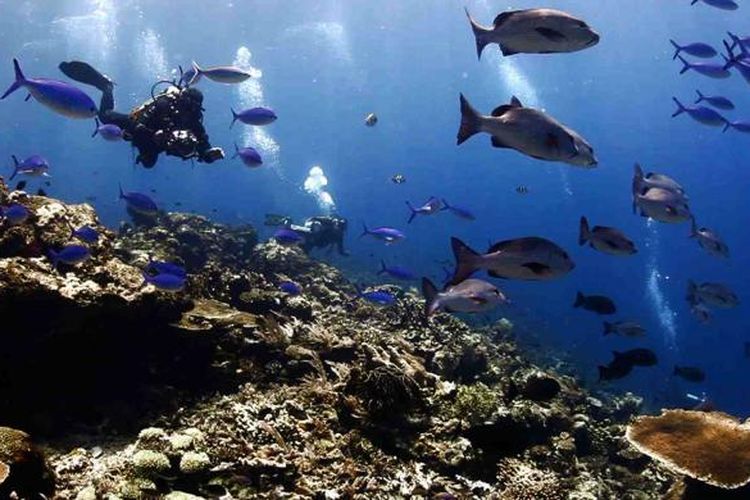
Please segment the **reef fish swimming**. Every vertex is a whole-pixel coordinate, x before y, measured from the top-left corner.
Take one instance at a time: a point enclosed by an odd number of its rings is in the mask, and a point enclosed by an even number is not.
[[[119,188],[119,198],[125,200],[127,207],[135,212],[148,215],[158,212],[158,207],[154,201],[148,195],[137,192],[124,192],[121,185]]]
[[[442,209],[442,203],[440,199],[433,196],[428,199],[423,205],[416,208],[413,207],[409,201],[406,201],[406,204],[410,211],[410,215],[407,223],[410,224],[414,219],[418,215],[432,215],[438,212]]]
[[[638,253],[634,243],[619,230],[611,227],[603,226],[595,226],[590,229],[586,217],[581,217],[580,221],[579,236],[579,245],[584,245],[588,242],[591,247],[601,252],[618,256],[625,256]]]
[[[234,109],[230,109],[233,117],[230,127],[231,129],[237,120],[248,125],[261,126],[270,124],[277,120],[277,115],[273,110],[263,107],[253,107],[236,113]]]
[[[190,84],[192,84],[198,76],[204,76],[209,79],[216,82],[228,84],[235,84],[240,83],[252,77],[252,73],[234,66],[219,66],[207,68],[201,68],[196,62],[192,62],[192,67],[194,71],[194,76]]]
[[[32,155],[20,162],[15,155],[10,155],[14,163],[14,170],[8,180],[13,180],[18,175],[32,176],[36,177],[38,176],[49,177],[49,169],[50,167],[48,161],[40,155]]]
[[[437,288],[428,278],[422,278],[422,290],[426,301],[425,306],[425,315],[430,316],[439,310],[450,312],[475,313],[485,312],[507,302],[507,298],[495,285],[479,279],[466,279],[457,285],[449,287],[440,293]]]
[[[363,231],[359,237],[370,236],[383,241],[388,245],[398,242],[406,238],[405,234],[399,230],[391,227],[382,226],[370,229],[363,223]]]
[[[589,295],[587,296],[580,292],[577,292],[576,300],[573,305],[574,308],[581,308],[602,315],[610,315],[616,313],[616,307],[614,302],[608,297],[600,295]]]

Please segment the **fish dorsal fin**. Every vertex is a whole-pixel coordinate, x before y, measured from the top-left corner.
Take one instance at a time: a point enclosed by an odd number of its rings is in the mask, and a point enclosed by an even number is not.
[[[514,95],[513,97],[512,95],[510,102],[510,106],[516,108],[522,108],[523,106],[520,100]]]
[[[504,104],[497,107],[491,112],[491,116],[495,117],[499,117],[503,115],[510,110],[514,108],[515,107],[509,104]]]
[[[493,22],[494,27],[497,28],[501,26],[504,23],[513,15],[518,11],[507,11],[501,13],[497,15]]]

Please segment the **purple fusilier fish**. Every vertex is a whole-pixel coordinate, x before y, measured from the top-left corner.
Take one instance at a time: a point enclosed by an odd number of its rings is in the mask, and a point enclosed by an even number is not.
[[[243,82],[252,76],[250,72],[234,66],[219,66],[207,68],[201,68],[194,60],[192,64],[195,75],[189,83],[193,84],[198,76],[204,76],[209,79],[216,82],[228,84],[234,84]]]
[[[281,228],[276,231],[273,236],[274,240],[278,243],[282,245],[294,245],[301,244],[304,240],[303,236],[297,232],[291,229],[285,228]]]
[[[64,82],[49,79],[39,78],[34,79],[25,77],[17,59],[13,59],[16,80],[5,92],[0,99],[4,99],[9,95],[20,88],[25,88],[37,101],[58,113],[71,118],[84,119],[94,117],[97,112],[96,104],[86,93],[74,86]]]
[[[696,90],[698,97],[694,104],[698,104],[702,102],[706,102],[712,106],[719,109],[728,110],[732,110],[736,107],[734,105],[730,100],[725,97],[721,96],[708,96],[704,95],[698,90]]]
[[[19,225],[25,222],[29,218],[30,214],[29,210],[25,206],[15,203],[5,207],[0,207],[0,214],[5,220],[5,221],[11,225]]]
[[[725,65],[713,63],[697,62],[688,62],[683,57],[678,55],[678,59],[683,63],[683,67],[680,71],[680,74],[683,74],[689,70],[692,70],[706,76],[717,79],[724,79],[730,77],[730,72],[726,69]],[[725,58],[728,65],[731,61]]]
[[[186,283],[186,278],[178,276],[172,274],[162,273],[152,276],[144,271],[142,274],[145,284],[149,284],[162,291],[175,292],[181,291],[184,287]]]
[[[114,124],[100,124],[98,118],[95,119],[96,127],[92,134],[92,138],[98,135],[105,140],[113,142],[122,140],[124,135],[124,131],[118,126]]]
[[[700,1],[701,2],[714,7],[724,10],[734,10],[738,9],[738,4],[733,0],[692,0],[690,5],[694,5]]]
[[[17,175],[40,176],[49,177],[48,170],[49,172],[49,164],[46,159],[39,155],[32,155],[21,162],[20,163],[15,155],[11,155],[14,163],[14,170],[9,179],[10,180],[14,179]]]
[[[377,227],[371,230],[363,223],[363,231],[359,238],[369,235],[384,241],[388,244],[393,244],[406,238],[405,234],[399,230],[389,227]]]
[[[711,126],[719,126],[726,125],[726,119],[722,117],[719,113],[712,109],[704,106],[684,106],[676,97],[672,97],[677,106],[677,110],[672,115],[673,118],[683,113],[687,113],[692,118],[700,123]]]
[[[57,268],[58,263],[62,263],[70,265],[75,265],[88,259],[91,255],[90,251],[86,246],[80,245],[73,244],[64,246],[60,251],[49,250],[49,256],[52,261],[53,267]]]
[[[739,45],[747,47],[750,47],[750,36],[739,36],[731,32],[727,32],[729,37],[733,42],[731,49],[735,48]]]
[[[245,124],[259,126],[267,125],[277,120],[277,116],[274,111],[268,108],[260,107],[256,107],[243,110],[238,113],[231,109],[233,117],[230,127],[231,129],[237,120]]]
[[[294,282],[290,281],[284,281],[279,284],[279,289],[285,293],[292,296],[296,296],[302,294],[302,287],[298,284]]]
[[[136,212],[144,214],[153,214],[159,211],[155,202],[147,195],[136,192],[123,192],[121,185],[119,188],[119,198],[125,200],[127,207]]]
[[[93,244],[97,242],[99,238],[99,234],[97,230],[90,226],[83,226],[79,228],[72,231],[72,236],[86,243]]]
[[[395,295],[390,292],[383,290],[379,290],[363,292],[359,286],[357,286],[357,297],[362,298],[368,301],[377,305],[386,306],[391,306],[395,304],[397,299],[396,299]]]
[[[170,274],[178,277],[185,278],[188,276],[184,267],[174,263],[169,262],[161,261],[150,260],[146,267],[146,271],[150,272],[154,272],[157,274]]]
[[[417,208],[414,208],[409,201],[405,201],[411,213],[407,223],[411,223],[417,215],[432,215],[440,211],[442,207],[442,203],[441,200],[435,197],[430,197],[423,205]]]
[[[261,157],[257,150],[251,147],[247,147],[239,148],[235,142],[235,153],[232,158],[239,157],[244,164],[249,167],[253,168],[261,166],[263,162]]]
[[[191,66],[186,70],[183,71],[182,66],[179,66],[181,72],[181,76],[179,82],[181,86],[191,85],[195,85],[200,81],[201,75],[197,73],[193,67]]]
[[[683,51],[693,56],[703,58],[710,58],[716,56],[717,52],[714,48],[707,44],[698,42],[680,46],[676,41],[670,39],[670,42],[676,50],[673,56],[673,60],[677,58]]]
[[[413,280],[416,276],[409,270],[399,266],[386,266],[385,262],[381,260],[381,269],[378,271],[377,275],[387,274],[394,278],[401,280]]]
[[[725,57],[726,63],[724,67],[725,69],[734,68],[738,70],[743,78],[750,84],[750,52],[745,44],[741,43],[734,35],[730,35],[733,39],[735,47],[739,46],[740,52],[738,55],[734,55],[733,48],[724,40],[724,45],[727,50],[728,57]]]
[[[726,132],[729,128],[733,128],[735,130],[746,133],[750,133],[750,121],[729,121],[727,120],[723,131]]]
[[[472,212],[464,208],[454,205],[450,205],[444,198],[442,201],[443,205],[442,210],[448,210],[456,216],[463,219],[468,220],[475,220],[476,218]]]

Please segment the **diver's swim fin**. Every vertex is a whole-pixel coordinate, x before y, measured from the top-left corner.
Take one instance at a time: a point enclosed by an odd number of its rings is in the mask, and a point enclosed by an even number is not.
[[[114,84],[109,78],[99,72],[87,63],[80,61],[71,61],[69,62],[61,62],[58,67],[64,74],[75,81],[93,86],[103,92],[110,90]]]

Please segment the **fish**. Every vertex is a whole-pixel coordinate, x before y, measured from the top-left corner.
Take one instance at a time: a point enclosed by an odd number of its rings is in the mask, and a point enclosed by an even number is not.
[[[461,144],[477,133],[484,132],[490,135],[492,147],[513,149],[532,158],[547,161],[555,161],[586,168],[596,167],[597,161],[592,146],[579,134],[540,110],[524,107],[514,95],[509,104],[499,106],[493,110],[490,116],[483,115],[473,108],[466,98],[460,93],[461,122],[457,137],[457,145]]]
[[[260,126],[267,125],[276,121],[278,117],[274,111],[268,108],[262,107],[256,107],[252,108],[246,109],[237,113],[234,109],[230,108],[233,117],[230,127],[231,129],[237,120],[247,125]]]
[[[405,234],[399,230],[391,227],[381,226],[383,227],[377,227],[371,230],[363,223],[363,231],[360,236],[360,238],[366,236],[371,236],[386,242],[386,244],[392,244],[401,241],[406,238]]]
[[[750,133],[750,121],[731,121],[727,120],[723,132],[725,132],[731,128],[738,131],[746,133]]]
[[[729,248],[722,240],[718,233],[708,228],[704,227],[698,228],[694,217],[692,217],[691,233],[690,237],[696,239],[701,247],[709,253],[710,255],[718,257],[729,258]]]
[[[696,302],[690,305],[690,312],[700,323],[704,324],[708,324],[711,320],[711,312],[706,305],[700,302]]]
[[[732,32],[728,31],[727,33],[730,38],[733,42],[732,49],[736,48],[738,45],[741,46],[750,47],[750,36],[739,36]]]
[[[694,104],[698,104],[702,102],[706,102],[716,108],[724,110],[731,110],[735,109],[733,102],[727,98],[722,96],[707,96],[701,93],[700,90],[696,90],[698,97]]]
[[[616,334],[628,337],[639,337],[645,335],[646,331],[640,324],[630,321],[620,321],[615,323],[605,322],[603,324],[603,335]]]
[[[738,55],[734,55],[733,49],[725,40],[723,43],[727,51],[727,56],[723,56],[725,60],[724,69],[728,70],[731,68],[737,69],[741,76],[750,84],[750,52],[745,44],[740,42],[735,36],[730,34],[733,38],[734,47],[739,47],[740,51]]]
[[[383,290],[379,290],[363,292],[359,286],[357,286],[357,297],[361,298],[376,305],[387,306],[391,306],[395,304],[397,300],[393,293]]]
[[[4,207],[0,207],[0,216],[2,216],[8,224],[13,226],[23,224],[30,216],[30,212],[24,205],[13,203]]]
[[[280,228],[274,232],[273,237],[276,242],[282,245],[288,246],[300,244],[304,242],[304,237],[300,234],[292,229],[284,228]]]
[[[687,298],[688,302],[692,304],[700,302],[712,307],[727,309],[735,307],[739,305],[739,298],[727,285],[719,283],[712,283],[708,282],[697,284],[693,280],[688,280]]]
[[[725,65],[721,64],[706,62],[690,62],[684,59],[682,56],[678,55],[677,58],[684,64],[679,74],[683,74],[690,70],[692,70],[705,76],[716,79],[723,79],[727,78],[731,75]],[[727,59],[727,63],[729,63],[730,59]]]
[[[616,313],[616,305],[610,298],[600,295],[585,295],[579,291],[576,296],[576,299],[573,305],[574,309],[580,307],[586,310],[602,315],[610,315]]]
[[[404,175],[400,174],[395,174],[390,179],[392,183],[397,184],[402,184],[406,182],[406,178]]]
[[[549,280],[562,277],[572,270],[576,266],[566,251],[551,241],[538,237],[526,237],[503,241],[491,245],[486,254],[479,254],[457,238],[453,237],[451,243],[456,263],[454,274],[449,284],[456,285],[468,278],[477,271],[486,269],[490,276],[498,278],[536,281]]]
[[[639,208],[642,216],[651,218],[658,221],[668,223],[681,223],[689,220],[692,216],[689,207],[682,196],[678,193],[660,188],[650,188],[643,194],[636,194],[634,197],[634,207]]]
[[[40,176],[49,177],[49,169],[50,167],[48,161],[40,155],[32,155],[20,162],[15,155],[10,155],[14,163],[14,169],[8,180],[13,180],[18,175],[23,175],[36,177]]]
[[[365,125],[369,127],[372,127],[376,125],[378,121],[378,116],[374,113],[369,113],[365,118]]]
[[[191,85],[196,81],[197,76],[204,76],[209,79],[216,82],[228,84],[235,84],[243,82],[253,76],[250,72],[234,66],[219,66],[207,68],[201,68],[194,60],[192,63],[192,67],[195,73],[195,77],[188,83]]]
[[[674,368],[673,375],[684,379],[691,382],[703,382],[706,377],[705,372],[701,369],[697,367],[685,366],[681,366],[675,365]]]
[[[413,280],[417,277],[409,270],[399,266],[386,266],[385,262],[381,260],[381,269],[377,273],[378,275],[387,274],[392,277],[396,279],[403,280]]]
[[[97,108],[94,102],[86,93],[74,86],[65,82],[41,78],[26,78],[17,59],[13,59],[15,75],[15,80],[0,98],[1,101],[20,88],[25,88],[34,99],[51,110],[66,117],[78,119],[86,119],[93,118],[97,113]]]
[[[417,215],[432,215],[440,211],[442,207],[442,203],[441,200],[435,197],[430,197],[423,205],[415,209],[408,200],[406,204],[410,211],[410,216],[407,222],[409,225]]]
[[[72,231],[72,237],[76,238],[84,242],[89,244],[93,244],[97,242],[99,238],[99,234],[97,230],[90,226],[83,226],[79,228]]]
[[[95,122],[96,126],[94,131],[92,134],[92,138],[98,135],[107,141],[114,142],[122,140],[124,137],[124,131],[118,126],[114,124],[100,124],[98,118],[95,118]]]
[[[155,274],[170,274],[178,277],[185,278],[187,277],[187,273],[184,267],[178,264],[170,262],[153,260],[150,259],[145,269],[147,272]]]
[[[19,191],[20,191],[24,190],[27,184],[27,181],[23,180],[17,183],[14,189],[14,190]]]
[[[692,0],[690,5],[694,5],[700,1],[705,4],[711,6],[724,10],[729,10],[729,11],[738,9],[738,4],[733,0]]]
[[[582,246],[589,242],[591,247],[601,252],[612,255],[621,256],[634,255],[637,251],[635,244],[619,230],[615,228],[604,226],[595,226],[590,230],[586,217],[582,216],[580,220],[579,229],[579,245]]]
[[[235,153],[232,157],[232,159],[239,157],[243,163],[245,165],[252,168],[258,167],[263,164],[262,158],[258,151],[251,147],[247,147],[239,148],[235,142]]]
[[[445,199],[442,199],[442,206],[441,210],[447,210],[456,216],[463,219],[472,221],[476,219],[475,215],[472,212],[465,208],[454,205],[450,205]]]
[[[201,80],[201,75],[197,73],[193,67],[191,66],[187,69],[183,71],[182,65],[179,67],[181,74],[179,82],[178,82],[180,86],[189,86],[197,84]]]
[[[641,166],[637,162],[634,168],[633,189],[633,193],[644,194],[649,188],[660,188],[680,195],[686,201],[690,200],[685,193],[684,188],[676,181],[667,175],[651,172],[644,174]]]
[[[713,109],[703,106],[684,106],[676,97],[672,97],[677,106],[677,110],[672,114],[672,118],[676,117],[684,113],[688,114],[694,120],[705,125],[714,126],[722,126],[726,124],[726,119]]]
[[[637,348],[622,352],[613,352],[616,359],[619,358],[623,359],[635,366],[640,366],[644,367],[653,366],[658,363],[658,359],[654,352],[649,349],[641,348]]]
[[[46,197],[47,195],[47,194],[44,189],[40,188],[37,191],[36,195]]]
[[[429,317],[441,309],[447,312],[478,313],[489,311],[500,305],[508,302],[506,296],[494,285],[482,280],[469,278],[454,286],[449,287],[440,293],[437,288],[428,278],[422,278],[422,291],[426,300],[425,307],[425,314]]]
[[[551,9],[533,9],[506,11],[497,15],[491,27],[482,26],[474,20],[467,9],[465,10],[475,38],[477,56],[479,60],[484,49],[488,44],[497,43],[504,57],[520,53],[531,54],[569,53],[578,51],[597,45],[601,36],[582,20],[562,11]]]
[[[717,55],[718,53],[714,48],[707,44],[698,42],[684,45],[680,45],[670,38],[670,42],[676,50],[673,56],[673,61],[683,52],[696,57],[705,58],[711,58]]]
[[[59,251],[49,250],[49,258],[51,259],[53,267],[56,268],[60,262],[68,265],[75,265],[86,261],[91,255],[90,251],[86,246],[75,244],[70,244],[61,248]]]
[[[522,194],[523,195],[528,194],[529,191],[527,186],[520,185],[518,186],[517,186],[515,190],[518,194]]]
[[[142,214],[154,214],[158,212],[158,207],[154,201],[146,194],[135,192],[123,192],[121,184],[119,187],[119,199],[125,200],[126,204],[129,209]]]
[[[186,278],[178,276],[172,274],[162,273],[151,276],[143,270],[142,275],[144,280],[144,284],[152,285],[159,290],[171,292],[178,292],[184,289],[186,282]]]
[[[630,374],[634,366],[634,365],[622,357],[618,358],[616,352],[613,352],[616,358],[607,365],[602,365],[598,366],[599,377],[598,381],[606,381],[620,379]]]
[[[294,296],[300,295],[302,292],[302,287],[298,284],[294,282],[290,281],[284,281],[279,284],[279,289],[283,292],[289,295]]]

